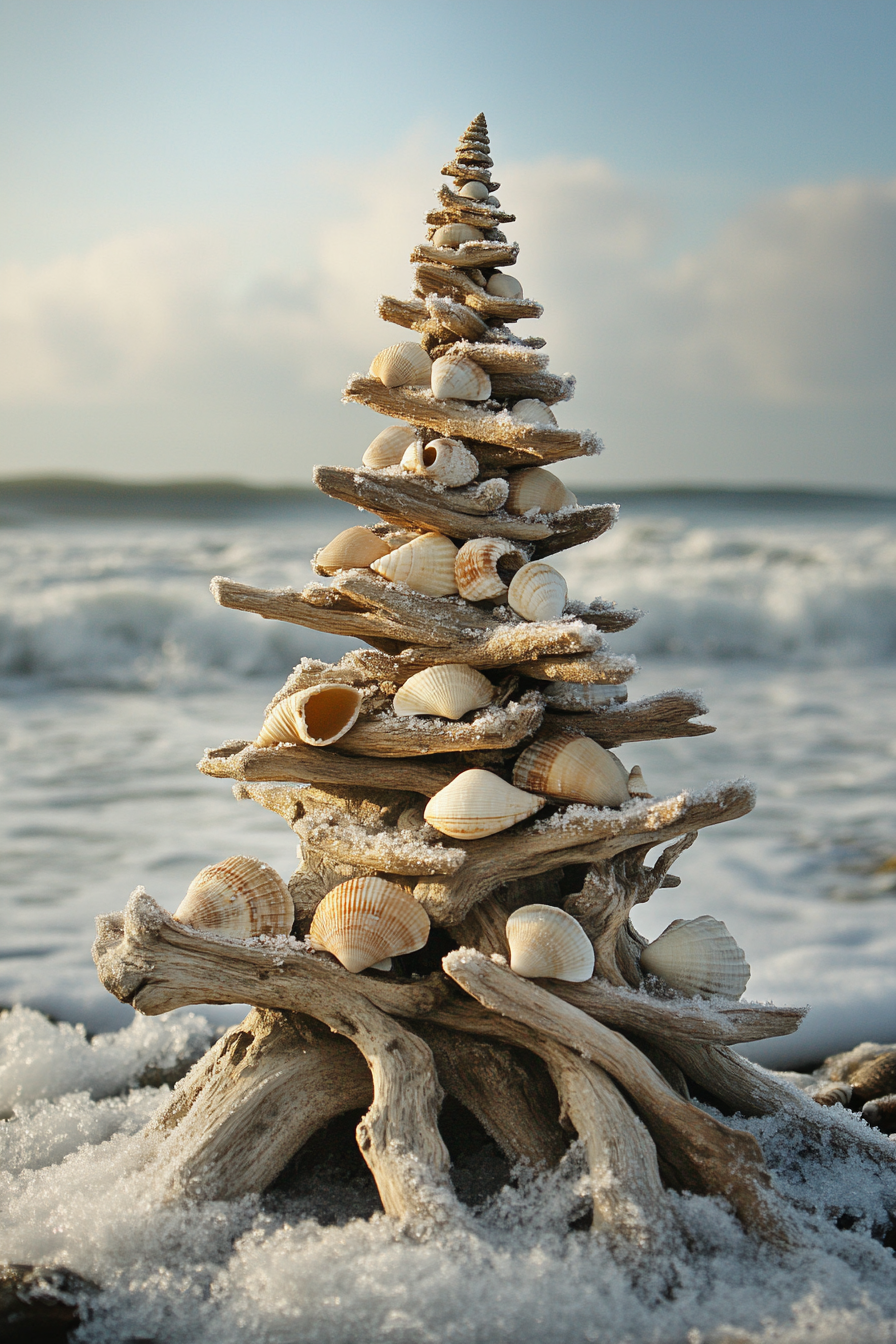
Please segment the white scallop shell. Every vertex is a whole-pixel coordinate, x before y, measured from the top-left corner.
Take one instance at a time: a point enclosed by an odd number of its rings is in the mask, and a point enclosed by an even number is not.
[[[440,399],[454,399],[472,401],[482,401],[488,399],[491,394],[491,382],[489,376],[479,364],[464,355],[450,353],[435,360],[432,365],[431,385],[434,398]]]
[[[315,746],[327,746],[344,736],[356,722],[364,696],[357,688],[339,683],[324,682],[285,697],[277,703],[265,719],[262,730],[255,742],[255,746],[262,747],[285,743],[303,742]]]
[[[402,342],[383,349],[375,357],[370,368],[370,376],[377,378],[387,387],[396,387],[429,383],[432,369],[432,361],[422,346],[414,342]]]
[[[671,987],[689,996],[708,996],[717,995],[737,999],[742,995],[750,976],[750,969],[743,952],[722,922],[705,915],[691,920],[676,920],[653,942],[641,951],[640,962],[642,970],[658,977]]]
[[[277,936],[291,933],[295,915],[293,900],[286,885],[276,871],[258,859],[246,856],[234,856],[204,868],[192,881],[184,898],[174,915],[175,919],[196,929],[235,939],[245,939],[261,935]]]
[[[471,769],[463,772],[431,798],[424,811],[425,820],[438,831],[458,839],[473,840],[503,831],[536,812],[544,805],[545,799],[517,789],[496,775],[482,769]]]
[[[598,711],[614,703],[626,702],[628,693],[627,686],[597,683],[590,684],[556,681],[552,681],[543,686],[542,693],[545,700],[552,708],[561,709],[567,712],[582,713]]]
[[[512,471],[508,478],[508,495],[505,507],[508,513],[521,515],[531,511],[548,514],[577,503],[576,497],[557,476],[544,468],[534,467]]]
[[[473,538],[462,545],[455,560],[455,577],[459,593],[470,601],[502,601],[506,599],[511,574],[526,564],[526,556],[512,541],[497,537]],[[506,577],[502,577],[500,566]]]
[[[341,569],[369,567],[373,560],[389,553],[390,548],[385,540],[365,526],[353,526],[341,532],[330,542],[316,553],[313,563],[318,573],[333,574]]]
[[[470,199],[481,200],[485,199],[489,196],[488,188],[483,182],[475,181],[469,181],[463,185],[457,194]]]
[[[511,914],[506,923],[506,934],[510,950],[510,968],[524,978],[550,978],[571,982],[587,981],[593,975],[595,956],[593,946],[580,924],[571,915],[556,907],[539,903],[522,907]]]
[[[316,909],[308,937],[314,949],[331,952],[348,971],[358,973],[372,966],[388,970],[392,957],[408,954],[424,946],[429,936],[429,919],[422,906],[404,889],[378,876],[352,879],[334,888],[325,896]]]
[[[490,278],[486,285],[486,291],[493,296],[511,299],[521,299],[523,295],[523,289],[520,283],[515,277],[496,271]]]
[[[634,798],[649,798],[653,796],[648,787],[645,780],[640,766],[636,765],[630,770],[628,777],[627,784],[629,795]]]
[[[409,445],[414,442],[417,432],[416,427],[403,424],[394,424],[381,431],[368,446],[362,458],[362,466],[372,469],[382,469],[398,464]]]
[[[543,561],[535,561],[523,566],[514,576],[508,588],[508,604],[519,615],[528,621],[548,621],[562,616],[567,596],[567,585],[562,575]]]
[[[404,584],[412,590],[436,597],[455,594],[457,589],[454,573],[454,565],[457,549],[449,539],[437,533],[426,533],[392,551],[387,555],[373,562],[370,568],[392,582]]]
[[[425,477],[447,487],[458,487],[468,484],[476,478],[479,472],[479,460],[459,440],[444,437],[431,440],[426,444],[416,441],[409,446],[400,461],[403,469]]]
[[[482,240],[484,235],[480,229],[465,223],[450,223],[441,226],[435,231],[432,241],[432,245],[440,247],[456,247],[465,242]]]
[[[557,421],[551,409],[541,400],[533,398],[526,398],[514,403],[511,412],[513,418],[524,423],[556,427]]]
[[[514,766],[513,781],[516,786],[566,800],[582,802],[595,806],[619,806],[628,801],[627,772],[614,755],[588,737],[567,730],[534,742],[521,753]]]
[[[494,697],[495,689],[491,682],[479,671],[464,664],[445,664],[427,668],[409,678],[394,696],[392,708],[394,713],[399,717],[420,714],[433,714],[454,720],[461,718],[468,711],[488,705]]]

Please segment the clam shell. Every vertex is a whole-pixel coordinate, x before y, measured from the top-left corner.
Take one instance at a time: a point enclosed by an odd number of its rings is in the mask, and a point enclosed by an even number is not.
[[[404,889],[379,877],[354,878],[332,889],[317,906],[308,936],[312,947],[332,953],[349,972],[358,973],[372,966],[388,970],[384,964],[393,957],[408,954],[424,946],[429,936],[429,919],[422,906]]]
[[[705,915],[692,920],[676,920],[653,942],[641,951],[640,962],[642,970],[657,976],[670,986],[689,996],[708,996],[717,995],[737,999],[743,994],[750,975],[750,969],[743,952],[722,922]]]
[[[479,473],[479,460],[458,440],[444,437],[431,440],[425,445],[416,441],[409,446],[400,461],[403,469],[425,477],[447,487],[460,487],[473,481]]]
[[[407,385],[426,384],[430,382],[432,363],[428,354],[417,342],[402,342],[386,348],[377,354],[370,367],[370,376],[377,378],[387,387],[398,387]]]
[[[513,781],[516,786],[566,800],[582,802],[596,806],[617,807],[628,801],[627,773],[614,756],[588,737],[567,731],[535,741],[522,752],[514,766]]]
[[[262,730],[255,742],[255,746],[262,747],[285,743],[303,742],[315,746],[326,746],[336,741],[349,731],[357,720],[364,694],[355,687],[339,683],[322,683],[285,697],[277,703],[265,719]]]
[[[432,239],[432,245],[443,247],[456,247],[465,242],[482,240],[484,236],[480,229],[465,223],[450,223],[441,226],[436,230]]]
[[[515,277],[496,271],[490,278],[486,285],[486,291],[493,296],[512,299],[519,299],[523,297],[523,289],[520,283]]]
[[[492,600],[503,601],[507,596],[510,571],[517,570],[527,563],[526,556],[512,541],[496,537],[471,539],[462,545],[455,560],[455,577],[459,593],[470,601]],[[498,568],[499,564],[507,576],[503,578]]]
[[[318,572],[333,574],[341,569],[369,567],[372,561],[388,553],[390,549],[386,541],[364,526],[353,526],[341,532],[315,555],[314,564]]]
[[[542,693],[546,701],[550,706],[570,712],[591,712],[602,709],[610,704],[627,701],[627,687],[623,685],[613,685],[597,683],[590,684],[556,681],[551,681],[544,686]]]
[[[415,591],[436,597],[455,594],[457,590],[454,574],[454,565],[457,549],[449,539],[437,533],[425,533],[372,563],[371,568],[390,581],[403,584]]]
[[[863,1102],[896,1092],[896,1051],[890,1050],[864,1062],[849,1074],[849,1080],[854,1089],[858,1100]]]
[[[590,979],[593,973],[595,957],[593,946],[580,924],[570,915],[556,906],[533,904],[517,909],[507,920],[506,935],[510,950],[510,968],[524,978],[550,978],[572,982],[580,982]]]
[[[653,796],[647,785],[640,767],[636,764],[629,773],[627,783],[629,795],[633,798],[649,798]]]
[[[437,830],[454,838],[470,840],[498,833],[538,811],[545,802],[544,798],[519,790],[492,773],[479,769],[471,769],[463,772],[431,798],[424,811],[425,820]]]
[[[463,185],[457,194],[470,199],[483,200],[489,196],[488,188],[484,183],[477,181],[469,181]]]
[[[482,401],[488,399],[491,394],[491,382],[489,376],[479,364],[464,355],[450,353],[435,360],[432,365],[431,386],[434,397],[438,399],[454,399],[472,401]]]
[[[404,424],[394,424],[381,431],[368,446],[362,458],[362,466],[372,469],[382,469],[398,464],[409,445],[415,441],[417,431],[415,427]]]
[[[514,419],[530,424],[556,427],[557,421],[551,409],[542,400],[531,398],[526,398],[514,403],[511,413]]]
[[[551,513],[577,503],[575,495],[569,491],[559,478],[544,468],[534,467],[511,472],[508,481],[508,495],[505,507],[508,513],[521,515],[533,510],[540,513]]]
[[[398,716],[433,714],[454,720],[471,710],[489,705],[494,697],[495,689],[491,682],[480,672],[463,664],[445,664],[427,668],[411,676],[398,691],[393,700],[393,712]]]
[[[174,915],[175,919],[196,929],[231,938],[244,939],[260,935],[276,936],[290,933],[295,917],[293,900],[285,883],[275,870],[255,857],[233,856],[219,863],[203,868],[192,881],[183,900]]]
[[[528,621],[549,621],[562,616],[567,596],[567,585],[561,574],[543,561],[533,561],[519,569],[511,581],[508,591],[508,604],[519,615]]]
[[[896,1130],[896,1094],[892,1093],[869,1100],[862,1105],[862,1117],[867,1123],[880,1129],[883,1133],[892,1135]]]

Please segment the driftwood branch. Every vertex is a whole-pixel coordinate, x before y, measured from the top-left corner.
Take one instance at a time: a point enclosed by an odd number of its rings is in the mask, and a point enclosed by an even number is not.
[[[498,297],[490,294],[461,269],[430,262],[422,262],[415,266],[415,288],[420,295],[433,293],[458,299],[484,317],[499,317],[505,320],[515,321],[522,318],[538,318],[543,315],[543,307],[533,299],[515,299]]]
[[[703,698],[699,693],[674,690],[626,703],[608,705],[605,709],[591,713],[561,713],[549,708],[545,720],[545,725],[561,729],[573,729],[584,733],[609,749],[628,742],[655,740],[664,738],[697,736],[716,731],[711,725],[691,722],[692,718],[707,712]]]
[[[519,250],[518,244],[507,244],[485,241],[470,241],[455,247],[440,247],[430,243],[417,245],[411,255],[411,263],[421,263],[425,262],[447,264],[461,269],[472,268],[494,268],[515,264]]]
[[[355,757],[342,755],[332,748],[315,748],[304,744],[259,748],[249,743],[238,741],[207,750],[198,764],[199,771],[210,776],[248,782],[296,782],[318,784],[352,784],[358,779],[358,763]],[[377,784],[382,787],[414,791],[430,797],[449,783],[457,772],[457,766],[449,760],[433,756],[417,760],[393,761],[386,760],[377,766]]]

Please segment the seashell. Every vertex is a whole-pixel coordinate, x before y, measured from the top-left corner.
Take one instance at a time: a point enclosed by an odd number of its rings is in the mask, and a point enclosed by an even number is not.
[[[862,1063],[849,1074],[849,1081],[852,1085],[858,1101],[864,1102],[896,1091],[896,1051],[890,1050]]]
[[[325,682],[287,696],[278,702],[265,718],[262,730],[255,742],[255,746],[262,747],[285,743],[303,742],[315,746],[327,746],[342,737],[356,722],[363,699],[363,692],[346,684]]]
[[[886,1134],[893,1134],[896,1130],[896,1094],[891,1093],[865,1102],[862,1107],[862,1117],[867,1123],[876,1127]]]
[[[398,464],[409,445],[414,442],[417,432],[415,427],[404,424],[394,424],[381,431],[369,445],[362,458],[362,466],[372,469],[382,469]]]
[[[819,1104],[825,1107],[831,1107],[838,1104],[848,1108],[853,1098],[853,1089],[850,1084],[842,1082],[826,1082],[808,1094]]]
[[[399,816],[396,823],[397,830],[402,831],[418,831],[426,825],[422,810],[420,808],[412,806],[404,809]]]
[[[404,889],[379,877],[353,878],[332,889],[316,908],[308,937],[314,949],[330,952],[353,974],[371,967],[390,969],[392,957],[408,954],[424,946],[429,936],[429,918],[421,905]]]
[[[635,765],[629,773],[627,783],[628,792],[631,798],[650,798],[654,796],[650,791],[643,776],[640,766]]]
[[[290,933],[295,919],[294,903],[285,883],[274,869],[256,858],[244,856],[233,856],[199,871],[191,883],[183,900],[174,914],[175,919],[196,929],[236,939],[245,939],[260,935],[276,936]]]
[[[514,576],[509,586],[507,600],[512,610],[525,619],[531,621],[548,621],[562,616],[567,596],[567,585],[561,574],[543,561],[533,561],[521,567]]]
[[[742,995],[751,974],[743,952],[722,922],[705,915],[691,920],[676,920],[653,942],[642,950],[640,960],[642,970],[657,976],[670,986],[688,996],[704,996],[721,995],[735,1000]]]
[[[426,384],[430,382],[432,363],[429,356],[422,346],[414,342],[402,342],[386,348],[377,354],[370,367],[370,375],[379,379],[386,387],[398,387],[407,385]]]
[[[419,714],[433,714],[454,720],[471,710],[489,705],[494,697],[495,687],[481,672],[464,664],[446,664],[429,667],[410,677],[398,691],[393,700],[393,712],[400,717]]]
[[[510,950],[510,968],[524,978],[550,978],[572,982],[589,980],[593,974],[595,958],[594,949],[582,926],[569,914],[553,905],[533,904],[516,909],[507,920],[506,935]]]
[[[542,690],[545,701],[552,707],[570,712],[592,712],[602,710],[610,704],[627,701],[627,687],[623,685],[614,685],[597,683],[589,684],[555,681],[546,684]]]
[[[386,541],[364,526],[353,526],[341,532],[315,555],[314,564],[318,572],[333,574],[341,569],[369,567],[372,561],[388,553],[390,549]]]
[[[434,532],[428,532],[393,550],[387,555],[373,562],[370,568],[392,582],[404,584],[413,590],[434,597],[447,596],[458,592],[454,576],[454,565],[457,549],[448,538]]]
[[[524,423],[556,427],[557,421],[551,409],[541,400],[533,398],[526,398],[515,402],[511,410],[513,418]]]
[[[458,194],[469,199],[480,200],[486,199],[489,195],[488,188],[483,182],[477,181],[469,181],[462,186]]]
[[[455,560],[455,577],[459,593],[470,601],[492,600],[504,602],[512,574],[527,563],[526,556],[511,540],[495,537],[471,539],[462,545]]]
[[[437,830],[454,838],[471,840],[498,833],[531,815],[544,805],[545,798],[518,790],[496,775],[481,769],[471,769],[463,772],[431,798],[424,811],[425,820]]]
[[[564,731],[531,743],[521,754],[514,765],[513,783],[518,787],[535,791],[566,800],[583,802],[591,805],[617,807],[628,801],[627,772],[613,755],[588,737],[569,731]]]
[[[484,401],[491,395],[491,382],[489,376],[478,363],[460,354],[449,354],[436,359],[432,365],[431,387],[434,397],[438,399],[454,399],[472,401]]]
[[[436,230],[431,243],[435,246],[454,248],[463,243],[473,241],[481,241],[484,236],[480,229],[465,223],[452,223],[443,225]]]
[[[512,276],[496,270],[486,284],[486,292],[497,297],[512,299],[522,299],[523,291],[521,284]]]
[[[551,513],[577,503],[576,497],[557,476],[543,468],[533,467],[511,472],[508,481],[508,495],[505,507],[508,513],[521,515],[533,510],[540,513]]]
[[[416,441],[409,446],[400,461],[403,469],[428,478],[448,487],[458,487],[468,484],[475,479],[479,472],[479,460],[458,440],[444,437],[431,440],[425,445]]]

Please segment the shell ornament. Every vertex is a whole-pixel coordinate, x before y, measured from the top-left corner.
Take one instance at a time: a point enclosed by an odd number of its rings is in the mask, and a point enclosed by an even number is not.
[[[262,730],[255,742],[258,747],[300,742],[319,747],[327,746],[344,736],[356,722],[363,700],[363,693],[355,687],[338,683],[323,683],[285,697],[276,704],[265,719]]]
[[[355,526],[344,530],[316,553],[313,563],[318,573],[334,574],[341,569],[369,567],[373,561],[389,553],[390,549],[387,541],[377,535],[368,528],[361,526]]]
[[[571,982],[581,982],[592,978],[595,956],[592,944],[582,927],[571,915],[556,907],[543,904],[532,904],[516,910],[507,920],[506,935],[510,951],[510,968],[523,978],[551,978]]]
[[[398,387],[413,385],[429,384],[432,368],[432,361],[422,346],[414,342],[402,342],[386,348],[378,353],[370,366],[370,375],[378,379],[387,387]]]
[[[443,437],[431,440],[426,444],[415,442],[408,447],[401,459],[401,465],[404,470],[424,477],[446,487],[461,487],[475,480],[479,473],[479,460],[458,440]]]
[[[424,818],[433,828],[456,839],[473,840],[498,833],[531,816],[544,805],[545,798],[520,790],[487,770],[471,769],[463,772],[431,798],[424,811]]]
[[[549,514],[570,506],[575,506],[577,502],[576,496],[568,489],[558,477],[544,468],[534,467],[512,471],[508,481],[508,495],[505,507],[508,513],[521,515],[531,512]]]
[[[527,561],[527,557],[514,542],[498,537],[486,537],[469,540],[460,548],[455,560],[455,578],[459,593],[468,600],[502,602],[507,599],[508,587],[514,575]]]
[[[417,433],[415,427],[404,424],[394,424],[381,431],[370,443],[362,458],[362,466],[371,469],[382,469],[398,465],[409,446],[415,441]]]
[[[393,697],[393,712],[400,717],[422,714],[433,714],[456,721],[471,710],[487,706],[494,699],[495,688],[481,672],[463,664],[443,664],[424,669],[410,677]]]
[[[354,878],[332,889],[317,906],[308,937],[314,949],[332,953],[350,973],[358,973],[372,967],[388,971],[391,966],[391,958],[408,954],[423,947],[428,940],[430,921],[422,906],[404,889],[380,877]]]
[[[691,920],[676,920],[654,941],[642,950],[640,960],[642,970],[654,975],[687,996],[722,996],[737,1000],[743,994],[750,976],[750,969],[743,952],[723,923],[710,916],[705,915]]]
[[[473,360],[461,354],[448,353],[435,360],[432,365],[431,384],[433,396],[441,400],[450,399],[470,401],[485,401],[491,396],[491,380],[483,368]]]
[[[402,583],[413,590],[429,596],[438,597],[452,595],[458,592],[453,569],[458,548],[446,537],[437,533],[425,533],[372,563],[370,567],[383,577],[395,583]]]
[[[562,731],[535,741],[521,753],[514,766],[513,781],[518,787],[543,793],[551,797],[603,807],[617,807],[629,801],[628,773],[615,756],[588,737],[571,731]]]
[[[523,295],[523,287],[515,277],[495,271],[486,284],[486,292],[494,296],[509,299],[521,299]]]
[[[275,870],[257,858],[245,856],[233,856],[200,871],[191,883],[183,900],[173,915],[177,921],[199,930],[234,939],[246,939],[261,935],[276,936],[290,933],[295,917],[294,905],[287,886]]]
[[[526,620],[536,622],[550,621],[562,616],[566,603],[567,595],[566,581],[559,572],[543,561],[535,561],[527,564],[517,571],[509,585],[507,600],[513,611]]]

